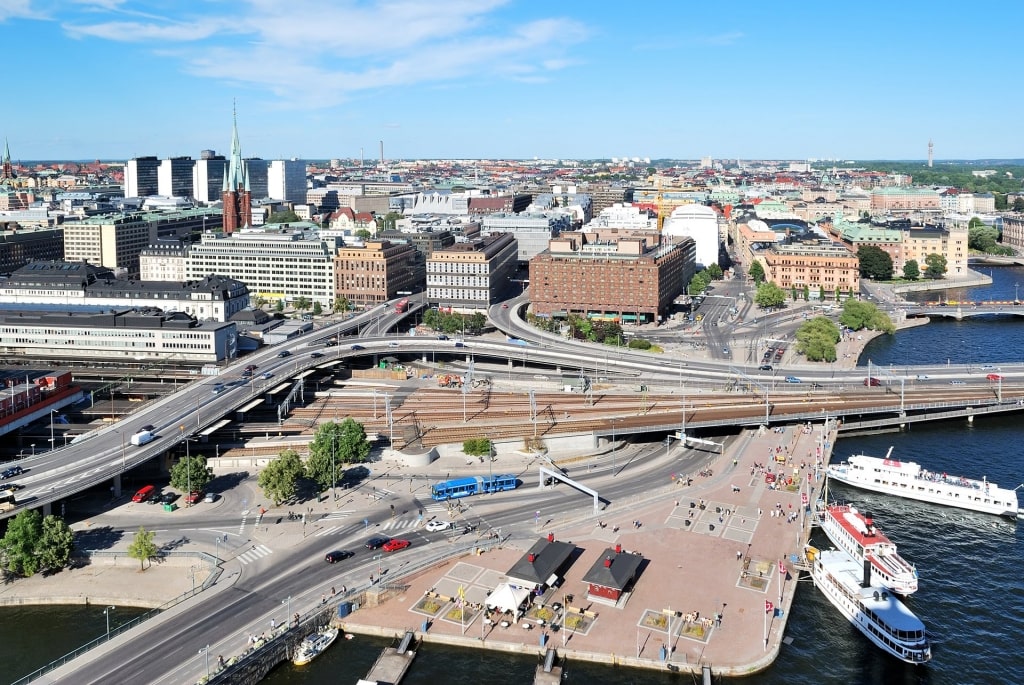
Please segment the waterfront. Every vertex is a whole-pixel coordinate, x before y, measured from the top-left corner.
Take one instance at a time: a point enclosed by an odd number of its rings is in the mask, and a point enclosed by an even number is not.
[[[934,640],[932,664],[922,667],[909,666],[883,655],[846,623],[808,581],[800,584],[786,632],[792,642],[784,646],[776,664],[748,682],[806,685],[824,682],[867,683],[889,682],[934,684],[1012,682],[1019,678],[1016,636],[1024,630],[1024,588],[1019,579],[1024,557],[1020,526],[1011,521],[839,488],[835,491],[873,515],[881,528],[899,544],[901,554],[917,566],[921,574],[921,589],[908,602],[926,624]],[[1007,488],[1024,481],[1024,457],[1019,450],[1019,416],[980,420],[972,426],[959,422],[921,426],[910,432],[841,439],[835,449],[837,459],[859,451],[881,456],[893,444],[895,458],[919,461],[931,469],[977,477],[984,475]],[[932,363],[949,357],[953,363],[1006,362],[1016,346],[1024,321],[937,322],[871,341],[860,361],[884,364]],[[33,662],[23,670],[5,669],[14,677],[68,651],[53,640],[38,638],[58,630],[74,647],[103,632],[102,607],[39,607],[47,613],[38,618],[27,617],[25,608],[1,608],[0,656],[5,664]],[[496,683],[530,683],[536,660],[529,657],[426,645],[403,683],[414,685],[463,678]],[[357,636],[353,641],[338,641],[325,655],[304,669],[283,665],[263,681],[269,685],[352,682],[365,675],[385,641]],[[569,664],[567,682],[610,683],[692,683],[690,675],[624,670],[590,664]],[[1010,300],[1024,269],[994,269],[992,291],[1008,288]],[[982,290],[976,297],[990,299],[1007,297]]]

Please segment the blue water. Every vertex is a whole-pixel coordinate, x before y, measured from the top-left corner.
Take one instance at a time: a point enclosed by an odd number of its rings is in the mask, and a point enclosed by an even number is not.
[[[836,487],[833,492],[872,514],[877,524],[898,544],[901,554],[920,569],[920,590],[907,601],[929,629],[933,642],[933,661],[926,666],[912,667],[883,654],[851,627],[808,581],[800,584],[785,633],[791,640],[771,669],[743,681],[771,685],[818,685],[822,683],[955,685],[1024,682],[1018,636],[1024,635],[1024,523]],[[1001,417],[916,426],[908,432],[840,439],[835,446],[836,459],[860,452],[881,456],[892,446],[894,457],[920,462],[928,469],[975,477],[984,476],[1006,488],[1024,482],[1024,452],[1020,451],[1022,417]],[[882,364],[951,363],[1023,363],[1024,320],[1002,319],[995,321],[937,322],[872,341],[860,360]],[[457,649],[425,644],[404,683],[408,685],[436,685],[449,682],[519,684],[532,682],[535,658],[499,653]],[[308,667],[279,666],[264,682],[268,685],[352,683],[366,674],[386,641],[357,636],[353,641],[341,641]],[[52,635],[53,613],[45,614],[51,628],[17,613],[25,610],[0,607],[0,663],[10,664],[17,649],[21,666],[27,659],[38,665],[60,654],[49,653],[43,640],[12,642],[19,634]],[[608,684],[693,684],[692,676],[569,663],[567,683]],[[1024,284],[1024,268],[993,268],[993,287],[965,290],[964,299],[1013,299],[1015,282]],[[75,607],[46,608],[46,612],[67,611],[64,632],[76,634]]]

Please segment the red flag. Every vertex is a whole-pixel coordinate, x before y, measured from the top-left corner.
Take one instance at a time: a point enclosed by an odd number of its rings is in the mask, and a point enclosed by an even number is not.
[[[766,600],[765,603],[765,609],[766,613],[772,613],[774,609],[774,604],[770,601]]]
[[[786,573],[786,568],[784,563],[781,559],[779,562],[779,573],[785,575]]]

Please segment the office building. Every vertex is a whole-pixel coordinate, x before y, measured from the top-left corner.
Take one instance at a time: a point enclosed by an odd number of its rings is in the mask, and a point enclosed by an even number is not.
[[[510,290],[517,267],[518,251],[516,240],[511,233],[499,233],[471,242],[462,242],[433,252],[426,264],[427,299],[432,305],[467,311],[481,311],[500,299]]]
[[[592,318],[612,319],[625,323],[649,323],[669,314],[673,301],[679,296],[695,272],[695,244],[692,238],[680,236],[675,243],[651,241],[644,238],[620,238],[615,241],[596,241],[592,233],[571,232],[550,240],[548,249],[530,260],[530,289],[531,309],[537,316],[563,318],[571,314]]]
[[[371,307],[394,298],[403,293],[421,291],[425,276],[425,262],[415,247],[406,243],[392,243],[386,240],[372,240],[361,246],[347,246],[339,248],[334,256],[336,297],[345,298],[350,304],[359,307]]]
[[[60,260],[64,258],[64,231],[60,229],[36,228],[19,228],[18,230],[0,229],[0,273],[9,273],[33,261]]]
[[[786,290],[796,289],[802,298],[805,289],[810,297],[817,297],[823,289],[827,297],[832,297],[836,293],[859,293],[859,258],[844,246],[829,244],[794,243],[790,244],[777,244],[769,249],[760,252],[755,258],[761,262],[767,280]]]
[[[213,151],[208,151],[210,155],[197,160],[194,167],[193,186],[193,192],[192,196],[198,203],[207,204],[215,203],[220,201],[227,167],[227,162],[224,156],[213,154]]]
[[[167,197],[186,198],[192,198],[194,187],[194,171],[195,161],[190,157],[173,157],[161,161],[157,171],[158,181],[158,190],[156,194]]]
[[[128,160],[124,168],[124,194],[125,198],[138,197],[142,198],[159,194],[158,183],[158,170],[161,162],[154,156],[146,156]]]
[[[547,248],[550,239],[571,228],[572,218],[570,214],[563,212],[537,212],[533,213],[511,214],[501,213],[483,216],[481,227],[481,236],[486,236],[504,233],[510,234],[515,238],[518,248],[517,260],[525,263]]]
[[[307,187],[306,164],[304,160],[292,159],[290,160],[274,160],[270,162],[267,173],[267,180],[268,188],[267,197],[293,204],[299,204],[305,201]]]

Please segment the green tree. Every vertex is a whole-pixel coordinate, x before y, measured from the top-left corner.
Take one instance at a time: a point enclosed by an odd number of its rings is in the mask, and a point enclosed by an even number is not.
[[[867,277],[876,280],[891,280],[893,275],[893,263],[889,254],[876,246],[862,245],[856,250],[859,261],[859,270],[862,277]]]
[[[809,302],[810,290],[809,285],[805,284],[803,288],[803,298],[805,302]]]
[[[941,278],[947,272],[947,261],[944,255],[936,253],[932,253],[926,256],[925,261],[926,267],[925,274],[928,278],[935,279]]]
[[[140,571],[145,571],[145,562],[154,558],[157,556],[158,549],[154,541],[155,533],[148,531],[144,528],[140,526],[128,548],[128,555],[129,557],[140,561]]]
[[[993,193],[994,201],[994,206],[995,210],[1000,211],[1004,211],[1008,209],[1008,196],[1004,193],[1000,193],[997,192]]]
[[[40,564],[42,569],[48,571],[56,571],[66,567],[70,559],[74,544],[74,532],[63,519],[57,516],[51,515],[44,518],[42,524],[42,533],[37,550]]]
[[[844,302],[843,311],[839,319],[842,324],[853,330],[861,330],[866,328],[891,334],[896,330],[889,317],[872,303],[859,300],[850,297]]]
[[[998,243],[999,235],[999,230],[995,227],[984,225],[976,217],[971,220],[968,233],[968,247],[974,250],[987,253],[996,253],[1000,251]],[[979,223],[974,225],[975,220]]]
[[[916,260],[911,259],[904,264],[903,271],[903,277],[908,280],[917,280],[920,276],[920,271],[918,263]]]
[[[979,217],[972,217],[968,223],[968,229],[977,228],[985,225]]]
[[[346,427],[346,422],[339,423],[331,421],[320,424],[312,441],[309,446],[309,457],[306,463],[306,475],[317,483],[321,490],[325,490],[333,486],[336,482],[336,477],[341,471],[346,463],[352,462],[350,453],[341,451],[346,440],[351,440],[345,435]],[[366,454],[369,454],[369,443],[365,438],[365,431],[362,438],[366,443]],[[355,432],[351,427],[346,429]],[[357,455],[362,453],[357,449]],[[351,419],[345,419],[349,421],[355,422]],[[361,429],[361,424],[356,424]]]
[[[322,306],[319,301],[315,301],[313,305],[313,309],[312,313],[318,316],[322,314],[323,310]]]
[[[836,360],[836,344],[840,338],[840,331],[837,325],[826,317],[815,317],[805,322],[796,332],[797,346],[797,351],[805,355],[809,361],[824,361],[831,362]]]
[[[343,296],[337,298],[334,302],[334,311],[339,313],[348,311],[350,308],[350,304],[348,300]],[[427,311],[433,311],[432,309]]]
[[[364,228],[360,228],[354,232],[354,236],[364,241],[371,239],[373,234],[368,230]]]
[[[781,307],[785,301],[785,293],[778,285],[768,282],[763,282],[758,285],[755,297],[755,303],[763,309]]]
[[[470,456],[488,456],[491,454],[492,444],[490,440],[486,438],[473,438],[463,441],[463,452]]]
[[[371,445],[367,438],[365,430],[363,425],[351,418],[346,418],[341,422],[338,437],[338,456],[345,463],[363,463],[369,460]]]
[[[276,303],[274,308],[276,312],[283,312],[285,307],[283,299],[277,299]]]
[[[634,338],[629,341],[627,347],[630,349],[643,350],[647,350],[651,349],[652,345],[648,340],[640,338]]]
[[[705,291],[707,287],[711,282],[711,278],[706,269],[699,272],[693,276],[687,289],[688,294],[692,296],[698,295]]]
[[[1013,200],[1012,207],[1013,211],[1019,213],[1024,212],[1024,197],[1018,196]]]
[[[273,213],[267,218],[267,223],[272,224],[276,224],[300,222],[301,218],[292,210],[286,210]]]
[[[24,510],[10,520],[6,533],[0,541],[0,546],[2,569],[8,573],[25,577],[30,577],[39,571],[41,562],[37,552],[42,535],[43,526],[41,514],[36,510]]]
[[[751,264],[749,270],[749,276],[757,285],[765,281],[766,275],[763,267],[760,261],[754,260]]]
[[[474,335],[479,335],[483,330],[487,323],[487,318],[482,312],[475,312],[465,319],[465,330]]]
[[[191,455],[180,459],[170,468],[170,483],[172,487],[184,492],[189,492],[189,487],[193,491],[200,491],[204,490],[212,478],[207,467],[207,459],[200,455]]]
[[[797,287],[798,286],[794,285],[791,288],[791,298],[795,303],[798,298],[798,294]]]
[[[825,290],[824,285],[819,285],[818,295],[819,301],[824,302],[826,298],[826,294]]]
[[[281,452],[278,457],[269,462],[258,475],[258,485],[262,490],[265,496],[273,500],[276,506],[294,497],[297,491],[297,482],[305,473],[303,464],[297,452],[293,450],[288,449]]]
[[[710,264],[706,270],[712,280],[720,280],[724,277],[724,273],[721,267],[717,264]]]

